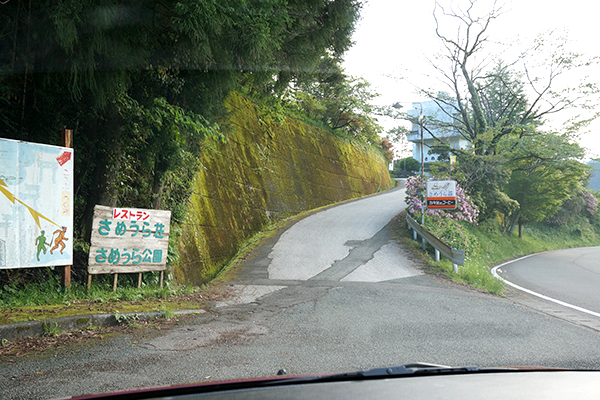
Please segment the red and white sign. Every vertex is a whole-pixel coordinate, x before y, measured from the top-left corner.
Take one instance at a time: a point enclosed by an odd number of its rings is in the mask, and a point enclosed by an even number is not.
[[[123,220],[138,221],[145,221],[149,219],[150,215],[147,210],[136,209],[118,208],[113,208],[113,219]]]
[[[456,181],[447,180],[445,181],[426,181],[427,195],[427,199],[426,204],[428,209],[456,209],[457,205],[456,200]]]

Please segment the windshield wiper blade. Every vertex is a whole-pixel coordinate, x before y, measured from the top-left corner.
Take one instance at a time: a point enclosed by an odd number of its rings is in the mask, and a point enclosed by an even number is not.
[[[421,376],[443,374],[459,374],[480,371],[489,371],[486,369],[482,369],[473,366],[461,367],[453,367],[435,364],[419,363],[411,363],[398,366],[385,368],[378,368],[369,370],[326,375],[302,377],[295,377],[268,383],[271,384],[285,384],[315,382],[327,382],[351,380],[380,379],[393,377],[410,376]]]
[[[460,367],[453,367],[435,364],[419,363],[411,363],[409,364],[404,364],[399,366],[386,368],[378,368],[365,371],[356,372],[359,376],[366,377],[375,377],[398,376],[413,375],[417,374],[422,375],[445,373],[460,373],[477,371],[479,368],[474,366]]]

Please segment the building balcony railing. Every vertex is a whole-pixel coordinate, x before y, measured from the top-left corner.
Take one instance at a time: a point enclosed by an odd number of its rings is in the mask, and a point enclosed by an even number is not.
[[[435,136],[438,138],[444,138],[461,137],[460,133],[456,131],[450,131],[444,132],[434,131]],[[421,140],[420,131],[416,130],[411,130],[407,136],[407,140],[411,142],[417,142]],[[423,136],[424,140],[430,140],[434,138],[428,132],[424,131]]]

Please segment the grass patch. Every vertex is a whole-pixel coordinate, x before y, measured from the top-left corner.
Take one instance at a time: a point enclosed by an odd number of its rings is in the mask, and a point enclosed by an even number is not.
[[[0,309],[15,307],[46,305],[67,305],[84,300],[92,300],[102,303],[107,302],[136,301],[157,298],[164,299],[174,295],[195,292],[197,289],[191,287],[166,285],[161,289],[158,284],[144,283],[141,288],[137,288],[137,275],[133,276],[119,275],[119,285],[113,293],[111,277],[107,275],[96,276],[89,291],[83,283],[74,281],[69,289],[65,289],[60,283],[59,273],[48,268],[46,279],[42,279],[22,285],[12,284],[5,284],[0,290]],[[145,273],[145,279],[150,282],[153,278],[152,273]]]
[[[137,288],[137,274],[128,277],[123,274],[119,275],[119,285],[116,291],[112,291],[111,276],[99,276],[95,277],[90,290],[86,289],[85,285],[79,282],[72,282],[70,289],[65,289],[61,286],[59,275],[56,271],[48,270],[45,279],[23,285],[7,284],[0,288],[0,324],[69,316],[100,313],[113,313],[118,311],[122,313],[156,311],[171,312],[181,309],[197,309],[202,307],[203,300],[210,297],[213,293],[203,294],[197,293],[201,288],[194,287],[166,285],[162,288],[153,283],[153,276],[149,273],[144,273],[145,284],[141,288]]]
[[[572,223],[559,226],[551,226],[541,223],[527,225],[524,229],[524,236],[521,240],[516,233],[511,236],[501,233],[500,227],[492,221],[476,226],[461,222],[462,236],[469,236],[470,252],[466,254],[465,266],[458,266],[458,273],[454,273],[451,262],[443,257],[438,263],[433,260],[434,249],[427,244],[427,257],[422,257],[427,269],[432,272],[440,272],[455,281],[467,284],[487,292],[498,295],[503,295],[504,286],[502,282],[491,275],[491,268],[501,263],[527,255],[544,251],[579,247],[600,246],[600,227],[593,225],[584,217]],[[424,255],[421,246],[420,237],[417,242],[412,240],[412,232],[403,224],[398,224],[399,232],[403,238],[403,242],[416,254]],[[403,221],[405,217],[405,211],[396,217]]]
[[[44,322],[43,325],[43,332],[44,336],[55,337],[56,337],[61,333],[59,328],[58,323],[50,323]]]

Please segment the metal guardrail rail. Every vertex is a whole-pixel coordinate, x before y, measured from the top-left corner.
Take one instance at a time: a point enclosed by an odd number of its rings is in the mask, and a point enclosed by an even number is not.
[[[452,248],[428,231],[415,221],[411,216],[407,214],[407,222],[409,226],[413,231],[414,240],[417,240],[417,234],[421,236],[423,241],[423,249],[425,250],[426,242],[433,246],[435,250],[436,261],[439,261],[440,257],[440,253],[452,261],[454,272],[458,271],[457,265],[464,266],[464,251]]]

